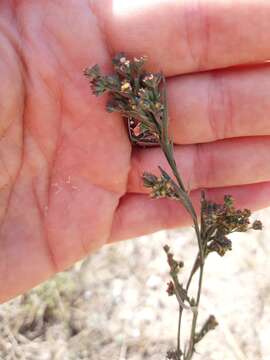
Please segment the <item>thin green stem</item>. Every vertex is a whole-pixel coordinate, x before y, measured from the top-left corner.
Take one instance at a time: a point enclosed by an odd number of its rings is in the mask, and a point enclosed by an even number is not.
[[[196,303],[196,310],[197,311],[193,312],[193,316],[191,330],[190,336],[189,345],[188,351],[184,359],[184,360],[188,360],[192,359],[195,349],[194,347],[195,343],[194,339],[195,341],[196,328],[198,316],[198,309],[199,307],[201,294],[203,277],[204,267],[203,265],[201,268],[200,266],[200,272],[198,288]]]
[[[198,310],[200,299],[201,292],[202,288],[202,284],[204,264],[204,255],[203,246],[202,242],[200,229],[197,217],[195,210],[193,206],[182,182],[181,178],[174,161],[173,152],[171,148],[169,152],[167,146],[163,147],[165,155],[176,179],[181,190],[187,195],[185,199],[186,201],[185,206],[188,211],[191,215],[193,220],[195,230],[199,249],[199,253],[193,266],[187,285],[187,291],[191,283],[193,276],[196,272],[197,268],[196,264],[198,259],[200,260],[200,272],[198,289],[196,303],[196,311],[193,312],[193,316],[190,336],[189,345],[187,356],[184,360],[189,360],[192,358],[194,351],[194,341],[195,337],[198,314]],[[183,307],[179,304],[180,308],[179,313],[178,329],[177,338],[177,353],[179,354],[181,350],[181,323],[182,317]]]
[[[193,309],[193,314],[191,330],[187,355],[183,359],[188,360],[192,358],[194,351],[194,344],[198,314],[198,310],[202,288],[203,273],[204,267],[204,250],[200,227],[195,209],[186,190],[175,161],[173,145],[168,136],[168,113],[165,81],[163,77],[164,88],[163,89],[164,113],[162,131],[161,130],[160,146],[165,156],[177,182],[179,187],[179,193],[182,203],[191,216],[193,221],[199,250],[199,253],[193,266],[187,285],[186,290],[188,290],[193,277],[197,270],[198,259],[200,262],[200,266],[199,264],[200,272],[195,309]],[[184,306],[179,301],[179,318],[178,322],[177,345],[177,353],[181,354],[181,323]]]
[[[178,323],[177,340],[177,352],[180,353],[181,353],[181,323],[182,319],[183,309],[180,305],[179,308],[179,314]]]
[[[188,279],[186,287],[186,291],[188,291],[193,278],[193,277],[197,271],[198,267],[198,262],[200,257],[200,253],[198,253],[194,263]]]

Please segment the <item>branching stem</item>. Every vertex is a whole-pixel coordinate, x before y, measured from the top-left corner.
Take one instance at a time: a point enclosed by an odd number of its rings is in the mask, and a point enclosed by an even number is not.
[[[185,287],[178,281],[178,273],[182,265],[173,258],[173,254],[169,252],[169,246],[164,247],[170,268],[171,280],[167,291],[169,295],[175,295],[179,305],[179,315],[177,337],[177,351],[169,352],[166,358],[176,360],[191,360],[195,352],[195,345],[211,330],[218,324],[212,314],[198,333],[197,324],[203,280],[205,260],[209,253],[215,252],[222,256],[232,248],[231,240],[226,236],[234,232],[243,232],[250,229],[257,230],[262,230],[262,223],[257,219],[250,227],[250,209],[235,209],[233,198],[229,195],[224,195],[224,204],[217,204],[207,200],[203,191],[201,195],[201,202],[200,219],[198,219],[196,212],[185,186],[175,160],[173,142],[169,137],[168,128],[169,120],[165,76],[161,73],[149,73],[144,70],[145,56],[129,60],[124,53],[118,53],[113,60],[115,74],[111,76],[102,75],[98,64],[85,70],[84,74],[89,79],[93,93],[98,96],[108,91],[110,98],[106,108],[110,112],[119,112],[126,120],[131,143],[140,146],[154,146],[159,145],[163,152],[173,175],[174,179],[160,167],[161,177],[148,173],[143,173],[144,186],[151,189],[151,198],[167,198],[180,201],[192,218],[197,240],[198,252]],[[183,310],[192,310],[192,321],[187,349],[183,352],[181,348],[181,333]],[[189,296],[190,286],[198,269],[199,271],[198,283],[195,300]]]

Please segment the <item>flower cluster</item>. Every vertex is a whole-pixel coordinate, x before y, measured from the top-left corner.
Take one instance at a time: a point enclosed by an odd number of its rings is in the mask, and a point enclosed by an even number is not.
[[[202,327],[200,331],[195,336],[195,343],[197,343],[203,339],[206,334],[210,331],[215,329],[218,325],[218,323],[214,315],[210,315]]]
[[[235,232],[245,232],[250,229],[259,230],[263,229],[261,221],[257,220],[251,224],[250,220],[251,212],[249,209],[236,209],[234,206],[234,201],[231,195],[225,195],[223,204],[217,204],[205,199],[204,193],[202,193],[201,210],[201,219],[202,223],[201,225],[204,232],[204,238],[206,246],[206,255],[212,252],[216,252],[222,257],[227,251],[232,249],[232,241],[226,236]]]
[[[85,69],[84,73],[90,81],[93,93],[98,96],[108,91],[110,97],[106,107],[109,112],[118,112],[128,120],[128,126],[131,139],[134,143],[142,143],[143,145],[152,144],[158,144],[160,136],[162,120],[164,111],[164,106],[162,103],[162,97],[159,88],[161,82],[163,78],[161,73],[150,73],[143,70],[146,59],[145,57],[135,58],[128,60],[124,53],[119,53],[114,58],[112,62],[115,71],[114,75],[102,75],[98,65]]]
[[[167,260],[171,270],[172,271],[175,273],[178,273],[180,269],[182,269],[184,267],[184,263],[182,261],[178,261],[174,259],[174,255],[171,251],[170,253],[170,247],[167,245],[165,245],[164,248],[164,250],[167,255]]]
[[[169,281],[167,284],[167,288],[166,292],[168,293],[168,296],[173,296],[175,293],[175,289],[174,285],[172,281]]]
[[[214,226],[218,227],[219,231],[224,234],[228,234],[234,232],[243,232],[248,230],[250,222],[249,219],[251,213],[249,209],[240,210],[235,208],[233,198],[229,195],[224,195],[224,204],[218,204],[208,201],[204,199],[202,202],[202,211],[204,223],[209,227]]]
[[[177,200],[179,200],[179,192],[177,188],[177,185],[164,173],[162,173],[160,177],[158,177],[150,173],[144,172],[143,177],[142,175],[143,182],[145,187],[151,189],[150,197],[153,198],[157,199],[162,198],[167,198]]]

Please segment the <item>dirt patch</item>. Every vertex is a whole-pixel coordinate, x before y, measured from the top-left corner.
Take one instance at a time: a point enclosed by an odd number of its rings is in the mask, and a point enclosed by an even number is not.
[[[162,247],[166,242],[172,246],[178,258],[184,260],[186,267],[190,265],[196,251],[196,243],[191,229],[185,229],[180,231],[160,232],[153,235],[105,247],[68,271],[61,274],[26,294],[0,306],[0,359],[7,360],[19,359],[32,360],[90,360],[140,360],[144,359],[164,360],[166,351],[174,345],[177,322],[177,304],[175,299],[168,297],[165,290],[168,279],[168,269]],[[201,322],[211,313],[215,314],[220,324],[217,330],[209,334],[198,349],[198,359],[217,360],[270,360],[269,338],[270,324],[270,260],[270,243],[268,238],[270,231],[270,208],[255,215],[263,221],[265,228],[262,233],[236,234],[233,238],[233,251],[222,259],[212,254],[206,267],[206,280],[202,300]]]

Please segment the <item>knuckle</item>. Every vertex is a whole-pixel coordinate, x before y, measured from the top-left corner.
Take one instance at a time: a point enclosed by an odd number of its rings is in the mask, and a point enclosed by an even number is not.
[[[208,120],[209,132],[211,133],[213,140],[218,140],[223,139],[232,135],[233,131],[233,110],[231,92],[227,82],[224,75],[220,72],[213,72],[210,77],[208,88],[208,105],[207,103],[208,111]]]
[[[185,10],[184,16],[185,20],[186,40],[187,46],[196,69],[199,71],[206,69],[208,61],[209,55],[209,42],[210,26],[209,19],[207,14],[207,10],[200,0],[196,0],[192,1],[188,1]]]
[[[196,189],[205,187],[209,187],[213,186],[213,181],[215,178],[215,174],[216,170],[215,167],[214,154],[209,145],[210,144],[196,144],[195,147],[193,164],[194,182],[194,188]]]

